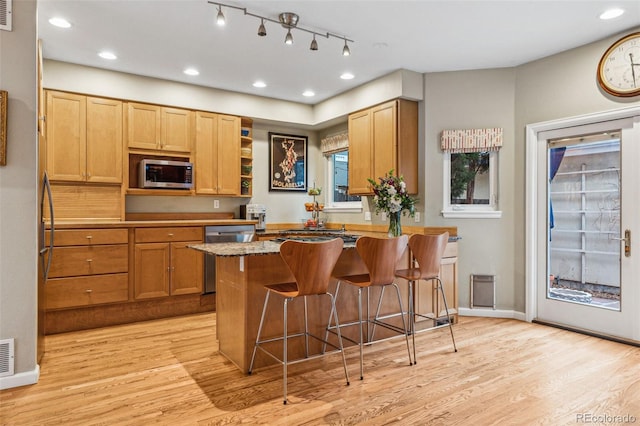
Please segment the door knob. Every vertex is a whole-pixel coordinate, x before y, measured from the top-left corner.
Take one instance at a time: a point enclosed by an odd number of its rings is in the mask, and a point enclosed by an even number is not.
[[[611,237],[611,239],[620,241],[624,241],[625,247],[624,245],[624,249],[625,257],[630,257],[631,255],[631,234],[629,229],[628,229],[624,231],[624,236],[623,238],[615,237]]]

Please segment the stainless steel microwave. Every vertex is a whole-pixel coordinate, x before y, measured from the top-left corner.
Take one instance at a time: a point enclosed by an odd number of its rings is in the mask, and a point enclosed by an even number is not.
[[[193,186],[193,164],[189,162],[150,159],[144,159],[140,162],[139,169],[139,188],[155,188],[178,189],[191,189]]]

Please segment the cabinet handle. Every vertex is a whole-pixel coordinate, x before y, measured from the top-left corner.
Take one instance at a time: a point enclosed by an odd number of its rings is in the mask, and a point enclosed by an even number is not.
[[[169,233],[168,236],[168,237],[172,237],[175,235],[173,233]]]
[[[92,259],[86,259],[87,262],[90,263],[92,262]]]
[[[92,239],[92,235],[88,235],[87,234],[86,239],[91,240]]]
[[[85,290],[86,293],[92,293],[92,290],[90,289]]]

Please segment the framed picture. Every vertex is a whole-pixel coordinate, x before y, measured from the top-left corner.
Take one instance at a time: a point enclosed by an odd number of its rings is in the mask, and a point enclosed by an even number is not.
[[[269,132],[269,174],[270,178],[269,191],[307,191],[307,148],[308,138],[303,136],[298,136]]]
[[[6,165],[6,154],[7,132],[7,115],[8,93],[7,91],[0,90],[0,166]]]

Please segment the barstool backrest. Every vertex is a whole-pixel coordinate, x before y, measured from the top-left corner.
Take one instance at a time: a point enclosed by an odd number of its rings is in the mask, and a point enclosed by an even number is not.
[[[357,239],[356,244],[356,250],[368,269],[370,278],[370,285],[386,285],[395,281],[395,275],[396,263],[407,248],[408,235],[403,235],[395,238],[378,238],[363,236]]]
[[[420,279],[436,278],[439,274],[441,260],[447,245],[450,233],[446,232],[438,235],[429,235],[413,234],[409,240],[409,246],[413,255],[418,262],[420,274]]]
[[[280,255],[291,271],[295,279],[298,289],[298,296],[325,294],[327,291],[332,272],[342,251],[344,242],[339,237],[328,241],[318,242],[308,242],[288,240],[284,241],[280,247]]]

